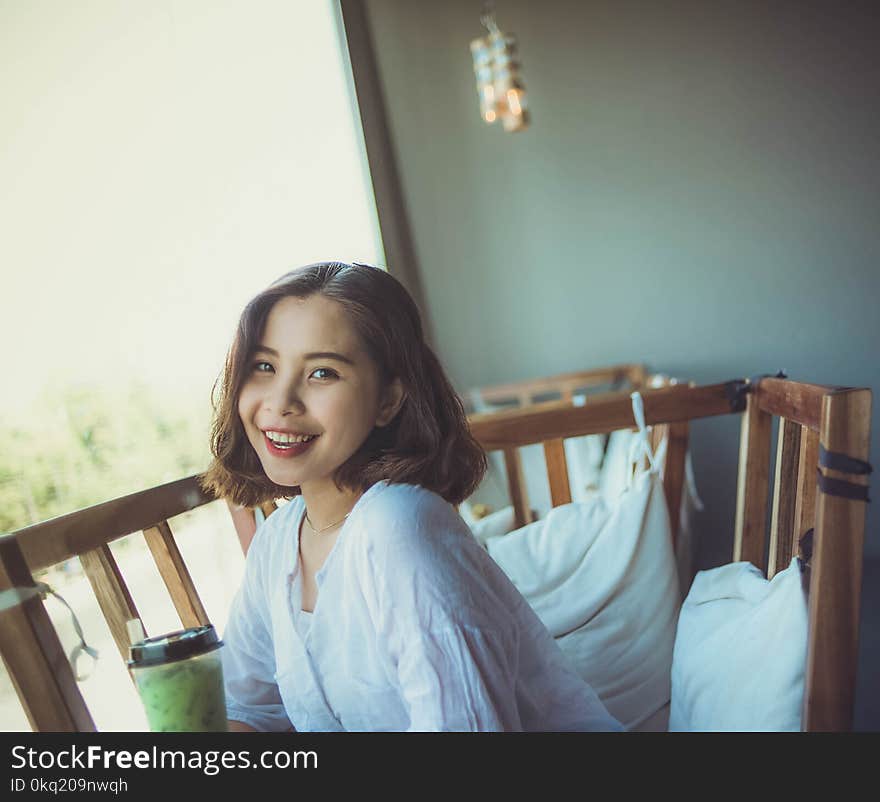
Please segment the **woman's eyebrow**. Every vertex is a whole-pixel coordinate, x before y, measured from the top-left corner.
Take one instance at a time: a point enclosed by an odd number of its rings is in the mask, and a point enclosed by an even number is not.
[[[322,359],[328,359],[335,360],[353,366],[355,364],[353,360],[345,355],[329,351],[307,353],[303,356],[305,360]],[[256,348],[256,352],[263,352],[271,355],[277,358],[279,355],[276,350],[266,346],[261,345]]]

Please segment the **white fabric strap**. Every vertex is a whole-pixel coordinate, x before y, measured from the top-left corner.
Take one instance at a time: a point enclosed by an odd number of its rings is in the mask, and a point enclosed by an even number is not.
[[[39,597],[45,600],[46,596],[50,594],[60,601],[70,611],[75,632],[80,639],[80,643],[75,646],[71,652],[69,659],[77,681],[82,681],[88,678],[90,672],[81,674],[77,668],[78,660],[84,652],[96,662],[100,652],[86,644],[83,632],[75,613],[66,601],[47,584],[39,581],[34,587],[13,587],[0,591],[0,611],[11,609],[35,597]]]
[[[637,462],[642,456],[646,456],[652,472],[656,470],[654,455],[650,445],[649,435],[651,430],[646,424],[643,399],[639,391],[634,391],[631,396],[633,411],[635,422],[639,430],[638,434],[633,440],[630,453],[630,464]]]

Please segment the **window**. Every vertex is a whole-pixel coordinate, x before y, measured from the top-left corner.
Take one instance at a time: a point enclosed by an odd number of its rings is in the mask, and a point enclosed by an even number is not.
[[[121,3],[111,0],[71,4],[32,0],[0,7],[0,86],[5,124],[0,129],[0,215],[5,223],[0,248],[4,292],[0,293],[0,362],[4,375],[0,406],[0,533],[204,470],[207,463],[211,391],[245,302],[270,282],[294,266],[325,259],[385,263],[337,3],[325,0],[292,3],[287,0],[167,0],[151,3]],[[101,645],[102,660],[118,660],[112,641]],[[53,576],[63,596],[69,577]]]

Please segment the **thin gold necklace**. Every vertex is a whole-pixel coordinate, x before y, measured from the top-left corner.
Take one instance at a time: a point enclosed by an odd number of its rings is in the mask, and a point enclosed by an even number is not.
[[[343,518],[336,522],[320,529],[316,529],[309,518],[307,511],[306,510],[305,517],[307,522],[312,529],[315,534],[318,534],[339,524],[343,522],[348,518],[351,513],[346,514]]]

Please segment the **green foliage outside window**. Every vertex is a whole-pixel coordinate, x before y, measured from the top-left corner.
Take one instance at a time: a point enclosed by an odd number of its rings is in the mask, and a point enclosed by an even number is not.
[[[179,398],[166,401],[144,385],[133,383],[126,388],[114,390],[101,387],[67,387],[43,393],[25,416],[4,420],[0,428],[0,533],[7,532],[205,470],[209,459],[208,442],[210,407],[208,397],[181,402]]]

